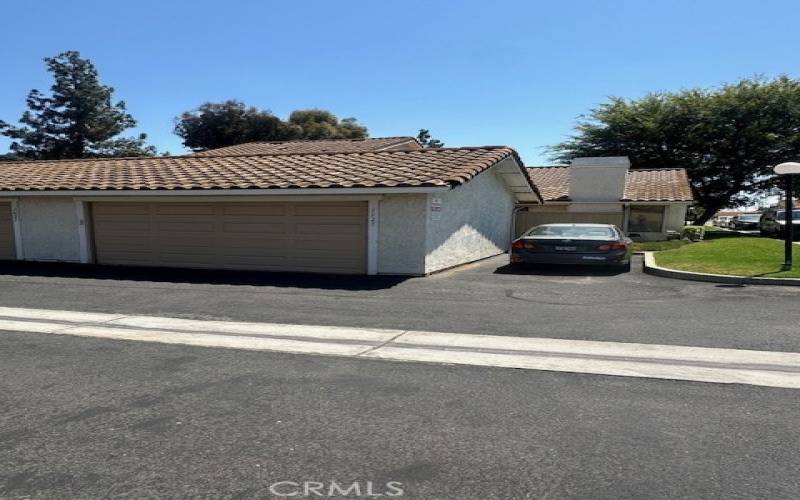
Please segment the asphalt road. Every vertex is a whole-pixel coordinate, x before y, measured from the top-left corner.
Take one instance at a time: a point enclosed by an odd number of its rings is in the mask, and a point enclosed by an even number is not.
[[[671,280],[642,274],[636,264],[632,273],[617,274],[586,268],[535,270],[516,275],[505,266],[505,255],[426,278],[363,277],[359,278],[277,274],[86,268],[80,266],[0,265],[0,306],[60,309],[195,318],[402,329],[701,346],[800,352],[800,287],[736,286]]]
[[[800,494],[800,392],[795,390],[472,367],[412,364],[125,342],[40,334],[0,333],[0,498],[287,498],[268,494],[272,482],[400,483],[408,499],[627,498],[797,498]]]

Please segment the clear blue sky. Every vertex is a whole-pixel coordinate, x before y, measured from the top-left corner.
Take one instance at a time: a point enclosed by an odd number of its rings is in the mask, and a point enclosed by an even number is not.
[[[267,1],[71,1],[33,0],[29,2],[5,2],[0,20],[0,44],[4,69],[0,83],[0,118],[15,122],[24,109],[24,98],[31,88],[47,89],[51,82],[41,58],[76,49],[97,64],[103,82],[116,88],[116,98],[125,100],[139,127],[159,149],[183,154],[179,138],[172,134],[173,117],[204,102],[235,98],[285,117],[294,109],[314,107],[329,109],[342,117],[353,116],[369,127],[371,136],[414,135],[419,128],[426,127],[450,146],[502,144],[514,146],[529,165],[545,162],[543,147],[567,137],[578,116],[611,95],[635,98],[649,91],[716,85],[756,74],[800,76],[800,4],[795,0],[780,1],[698,0],[642,1],[521,1],[399,2],[372,0],[271,2]],[[5,151],[9,141],[1,138],[0,151]]]

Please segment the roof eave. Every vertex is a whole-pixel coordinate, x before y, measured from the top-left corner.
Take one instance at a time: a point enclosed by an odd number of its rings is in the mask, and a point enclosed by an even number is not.
[[[536,202],[543,205],[545,202],[538,188],[533,181],[516,151],[512,149],[508,156],[497,162],[497,165],[510,161],[513,165],[506,168],[503,165],[498,172],[503,178],[508,188],[512,191],[519,202],[524,203]]]
[[[279,197],[297,195],[351,195],[400,194],[415,194],[438,193],[451,190],[451,186],[403,186],[399,187],[319,188],[284,188],[236,189],[216,188],[208,189],[145,189],[131,190],[118,189],[76,190],[0,190],[0,197],[37,196],[65,196],[78,197],[82,196],[103,197],[173,196],[252,196]]]

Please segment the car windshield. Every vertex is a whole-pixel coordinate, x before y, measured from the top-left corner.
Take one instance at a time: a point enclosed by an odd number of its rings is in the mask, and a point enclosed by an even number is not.
[[[612,228],[604,226],[582,226],[542,225],[534,228],[527,232],[525,236],[542,237],[555,237],[576,239],[580,238],[589,239],[611,239],[616,237],[614,230]]]
[[[760,213],[759,215],[747,215],[741,216],[737,219],[740,221],[749,222],[755,222],[759,221],[760,217]]]
[[[800,210],[793,210],[793,221],[800,221]],[[778,212],[777,217],[778,220],[785,220],[786,218],[785,210],[783,210]]]

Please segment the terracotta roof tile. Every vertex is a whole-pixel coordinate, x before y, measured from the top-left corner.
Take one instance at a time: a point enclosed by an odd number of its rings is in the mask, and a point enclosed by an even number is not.
[[[640,169],[628,171],[626,178],[626,183],[622,201],[693,201],[693,195],[687,174],[685,169]]]
[[[304,140],[282,141],[252,142],[208,150],[196,153],[192,156],[216,156],[300,153],[308,154],[313,153],[344,153],[378,151],[390,149],[421,149],[421,145],[412,137],[387,137],[381,138],[318,140]]]
[[[515,151],[509,147],[487,146],[475,148],[451,148],[355,153],[243,155],[235,156],[198,156],[96,159],[46,161],[0,162],[0,191],[107,190],[193,190],[216,189],[262,189],[456,186],[466,182],[500,161],[511,156],[518,158]]]
[[[685,169],[632,169],[627,172],[625,189],[622,201],[693,201],[693,195]],[[528,167],[527,169],[533,182],[539,189],[545,201],[569,201],[570,167]]]
[[[550,201],[565,201],[569,200],[569,184],[570,178],[569,171],[569,167],[528,167],[527,170],[533,182],[538,188],[545,202]]]

